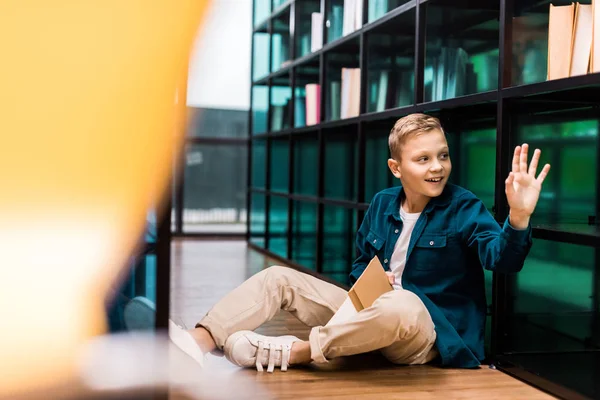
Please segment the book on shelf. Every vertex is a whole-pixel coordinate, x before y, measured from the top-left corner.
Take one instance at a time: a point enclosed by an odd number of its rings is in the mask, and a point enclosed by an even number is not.
[[[360,68],[342,68],[341,73],[341,102],[340,119],[354,117],[359,115],[360,97]]]
[[[306,125],[306,96],[295,96],[295,111],[294,109],[295,114],[294,119],[295,117],[295,122],[294,127],[301,127]]]
[[[328,25],[329,29],[328,35],[330,39],[337,39],[343,35],[343,29],[344,9],[342,5],[332,5],[331,19],[329,20],[330,24]]]
[[[343,29],[342,33],[344,36],[349,34],[362,27],[363,11],[363,0],[344,0],[343,13]]]
[[[336,120],[340,119],[341,103],[341,81],[337,80],[332,80],[330,83],[329,97],[330,115],[330,120]]]
[[[323,42],[323,13],[313,12],[311,15],[311,52],[314,52],[322,48]]]
[[[354,315],[363,310],[371,306],[381,295],[394,290],[390,283],[387,274],[376,255],[369,263],[361,275],[350,289],[347,297],[342,305],[326,325],[330,325],[346,321]]]
[[[312,83],[305,86],[306,96],[306,125],[314,125],[320,123],[320,96],[321,88],[319,84]]]
[[[593,22],[592,5],[576,3],[575,8],[575,12],[573,32],[573,38],[572,53],[570,69],[570,76],[582,75],[588,73],[591,56],[593,29]]]

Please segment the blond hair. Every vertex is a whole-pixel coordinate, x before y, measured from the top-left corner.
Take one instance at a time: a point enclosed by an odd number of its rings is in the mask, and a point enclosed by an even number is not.
[[[389,135],[388,142],[391,156],[399,161],[400,157],[400,149],[402,145],[409,137],[434,130],[439,130],[444,133],[442,126],[438,118],[420,113],[413,113],[401,118],[396,122]]]

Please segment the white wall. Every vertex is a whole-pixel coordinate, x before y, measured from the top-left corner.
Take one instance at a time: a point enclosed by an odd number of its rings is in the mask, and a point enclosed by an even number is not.
[[[252,26],[251,22],[252,8],[252,0],[211,0],[211,5],[205,20],[198,34],[191,57],[188,80],[187,105],[193,107],[238,109],[249,110],[250,84],[251,38]]]

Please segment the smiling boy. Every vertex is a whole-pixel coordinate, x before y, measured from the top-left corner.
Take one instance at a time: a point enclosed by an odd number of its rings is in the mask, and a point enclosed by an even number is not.
[[[531,246],[530,218],[539,198],[542,184],[550,168],[547,163],[536,179],[540,151],[536,149],[528,167],[527,162],[528,145],[517,146],[514,152],[512,170],[506,180],[505,192],[511,212],[501,228],[478,198],[466,189],[447,183],[452,167],[445,135],[438,119],[424,114],[411,114],[397,121],[389,135],[390,158],[387,163],[393,175],[401,181],[401,186],[383,190],[373,198],[356,237],[358,256],[353,264],[350,279],[354,284],[374,256],[378,256],[395,289],[379,297],[372,305],[344,322],[327,324],[347,297],[347,291],[312,276],[284,267],[270,267],[253,276],[218,302],[192,330],[186,331],[171,322],[170,335],[174,343],[201,363],[205,354],[216,349],[223,350],[227,358],[237,365],[272,371],[279,365],[285,371],[289,365],[326,361],[333,358],[378,350],[391,362],[399,364],[424,364],[435,360],[445,366],[469,368],[478,366],[484,357],[484,335],[486,308],[483,269],[508,273],[520,271]],[[292,336],[268,337],[251,332],[273,317],[279,309],[287,310],[312,328],[308,342]]]

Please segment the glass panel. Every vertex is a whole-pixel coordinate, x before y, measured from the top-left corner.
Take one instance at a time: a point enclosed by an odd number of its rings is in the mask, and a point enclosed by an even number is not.
[[[267,86],[253,86],[252,91],[253,91],[252,100],[252,134],[258,134],[267,132],[268,113],[269,91]]]
[[[325,147],[325,183],[324,187],[325,197],[351,201],[356,201],[357,193],[357,168],[358,152],[356,128],[352,126],[344,128],[343,132],[337,131],[328,131],[324,133]]]
[[[387,22],[368,35],[367,42],[368,63],[367,80],[367,112],[381,111],[392,108],[414,104],[414,81],[415,17],[415,11],[411,10]]]
[[[188,107],[188,120],[187,133],[188,137],[235,137],[240,138],[248,136],[248,110],[221,109],[194,107]]]
[[[496,129],[494,124],[494,128],[484,129],[460,129],[446,128],[452,164],[452,172],[449,181],[468,189],[481,199],[490,212],[494,205],[496,162]]]
[[[285,137],[283,138],[273,138],[271,143],[270,172],[271,176],[270,189],[272,191],[289,193],[289,169],[290,165],[289,160],[289,139]]]
[[[296,40],[296,58],[300,58],[310,53],[311,53],[312,33],[312,13],[320,13],[320,0],[304,0],[300,2],[296,2],[296,16],[297,16],[295,28]]]
[[[260,247],[264,248],[265,246],[266,214],[266,199],[265,195],[253,193],[251,196],[250,228],[250,242]]]
[[[155,330],[156,290],[156,257],[153,253],[133,259],[131,268],[124,282],[121,283],[120,287],[115,288],[107,308],[107,320],[110,333],[137,330]]]
[[[380,18],[388,12],[398,7],[399,6],[409,2],[411,0],[363,0],[368,2],[368,22],[372,22],[375,20]]]
[[[295,115],[294,113],[295,122],[294,127],[301,127],[307,125],[307,110],[311,113],[309,122],[313,125],[320,122],[320,96],[319,73],[319,57],[314,57],[301,65],[296,69],[295,96]],[[311,96],[307,101],[307,92]]]
[[[262,139],[255,140],[252,141],[252,178],[251,185],[253,188],[257,188],[264,189],[266,185],[266,140]]]
[[[291,231],[292,238],[291,259],[295,262],[312,270],[316,270],[316,259],[317,245],[316,241],[317,229],[317,204],[297,201],[293,201],[293,215]]]
[[[359,116],[360,88],[359,45],[358,38],[335,48],[335,52],[328,52],[325,57],[327,76],[326,74],[325,103],[326,120],[334,120]]]
[[[355,245],[356,221],[356,211],[352,209],[347,209],[342,207],[330,206],[324,206],[324,220],[323,225],[324,229],[323,258],[323,275],[324,275],[344,284],[349,284],[348,275],[350,271],[356,255]]]
[[[545,114],[538,117],[522,117],[518,119],[517,136],[517,143],[527,142],[530,146],[530,158],[534,148],[540,148],[543,152],[539,163],[538,174],[545,163],[550,163],[552,168],[546,180],[535,212],[531,218],[534,225],[557,227],[566,230],[586,229],[590,219],[596,218],[598,170],[598,120],[590,119],[571,122],[561,122],[558,115]]]
[[[254,8],[254,25],[256,26],[264,22],[271,12],[271,0],[253,0]]]
[[[290,14],[288,10],[272,21],[273,26],[272,41],[272,54],[271,71],[278,71],[285,63],[290,61],[291,54],[290,49],[290,29],[289,25],[290,21]]]
[[[192,144],[187,146],[184,175],[183,202],[183,229],[184,233],[203,232],[213,232],[244,233],[246,229],[246,174],[239,172],[247,169],[247,148],[244,144],[222,145]],[[210,192],[210,196],[205,195]]]
[[[270,196],[269,229],[269,236],[268,247],[271,252],[284,258],[288,257],[287,251],[288,219],[288,199],[283,197],[275,196]]]
[[[424,74],[424,101],[437,101],[497,89],[498,83],[499,27],[499,2],[495,0],[485,2],[486,9],[468,8],[459,8],[441,0],[434,0],[426,3],[427,22],[426,31],[426,62]]]
[[[394,177],[388,168],[387,161],[390,157],[388,141],[389,132],[394,125],[395,120],[389,120],[384,122],[367,125],[367,133],[365,143],[365,202],[370,203],[376,193],[390,187],[400,185],[400,180]]]
[[[289,128],[290,126],[291,112],[291,97],[292,91],[289,82],[289,75],[285,75],[285,76],[278,78],[273,82],[273,86],[271,89],[271,131],[277,131]]]
[[[270,49],[269,44],[269,34],[262,32],[258,32],[253,35],[253,58],[252,56],[253,64],[253,80],[257,80],[269,74],[270,71],[269,66],[269,53]]]
[[[534,244],[521,272],[516,275],[514,288],[507,298],[514,300],[509,309],[513,310],[509,317],[508,351],[563,351],[580,350],[586,347],[586,343],[592,336],[593,308],[593,283],[596,252],[594,248],[564,243],[558,243],[534,238]]]
[[[313,134],[293,138],[294,142],[294,192],[298,194],[313,196],[317,196],[318,164],[318,143],[317,136]]]

